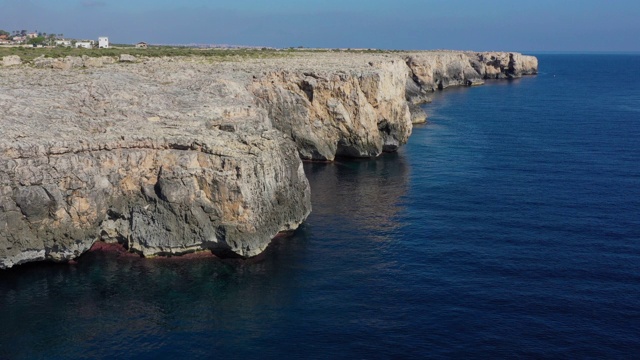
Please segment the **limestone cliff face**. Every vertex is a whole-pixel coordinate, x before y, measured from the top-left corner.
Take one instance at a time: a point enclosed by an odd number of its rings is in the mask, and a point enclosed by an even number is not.
[[[424,121],[424,112],[415,104],[425,100],[431,91],[457,85],[476,85],[489,78],[510,78],[537,73],[537,59],[514,53],[420,52],[374,54],[309,52],[263,59],[245,59],[241,61],[213,61],[203,57],[151,59],[130,56],[93,58],[36,59],[27,64],[15,57],[4,57],[0,72],[0,269],[37,260],[65,261],[81,255],[97,241],[118,242],[145,256],[188,253],[202,249],[248,257],[260,254],[278,232],[295,229],[311,212],[309,185],[300,159],[333,160],[336,156],[369,157],[396,150],[409,139],[413,123]]]
[[[526,75],[537,74],[538,66],[537,58],[516,53],[496,52],[485,52],[481,53],[467,52],[422,52],[420,53],[410,53],[405,56],[406,62],[411,71],[410,77],[407,83],[407,99],[415,103],[428,102],[428,94],[436,90],[454,86],[470,86],[483,84],[485,79],[499,79],[516,78]]]
[[[108,242],[121,242],[130,249],[145,255],[176,254],[208,249],[218,252],[231,252],[244,256],[258,255],[279,231],[295,229],[309,213],[308,186],[295,148],[276,131],[269,131],[257,136],[237,136],[213,132],[206,135],[186,138],[144,139],[127,139],[114,143],[97,145],[85,144],[22,145],[17,148],[4,145],[0,153],[13,155],[0,169],[3,175],[0,191],[0,244],[0,267],[8,267],[22,262],[47,259],[62,260],[74,258],[84,252],[99,238]]]
[[[278,232],[295,229],[311,211],[309,187],[294,142],[272,127],[264,110],[256,108],[249,93],[236,83],[207,76],[206,66],[183,64],[177,69],[170,66],[160,69],[156,63],[84,72],[61,73],[56,70],[14,69],[0,78],[0,107],[6,110],[1,119],[0,160],[0,269],[36,260],[63,261],[77,257],[99,240],[122,243],[132,251],[147,255],[179,254],[202,250],[236,254],[247,257],[260,254]]]
[[[410,113],[404,95],[408,69],[400,59],[382,60],[375,59],[363,67],[344,68],[324,71],[284,71],[270,72],[256,78],[250,87],[260,106],[266,108],[275,127],[293,138],[297,145],[301,158],[311,160],[332,160],[337,156],[360,157],[376,157],[384,151],[394,151],[408,140],[412,129]]]

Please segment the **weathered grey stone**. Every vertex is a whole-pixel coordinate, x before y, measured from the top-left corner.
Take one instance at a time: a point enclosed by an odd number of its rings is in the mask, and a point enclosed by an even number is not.
[[[64,60],[65,62],[70,64],[71,68],[72,67],[78,68],[83,67],[84,60],[82,57],[76,56],[68,56],[64,58]]]
[[[6,110],[0,120],[3,135],[0,139],[0,268],[7,268],[24,262],[44,260],[63,261],[79,256],[97,241],[120,242],[133,251],[147,256],[208,250],[247,257],[259,254],[279,232],[294,230],[310,212],[309,187],[294,143],[272,127],[265,111],[255,106],[251,95],[242,85],[214,76],[210,65],[179,63],[172,67],[159,68],[157,64],[105,67],[82,72],[71,68],[63,74],[52,68],[2,68],[10,71],[0,76],[0,107]],[[195,70],[210,71],[210,76],[194,77]]]
[[[92,68],[101,67],[105,64],[104,63],[103,57],[97,58],[89,57],[85,57],[87,58],[83,58],[83,60],[82,65],[87,68]]]
[[[103,64],[113,64],[117,62],[117,61],[114,57],[106,56],[101,56],[100,59],[101,59]]]
[[[135,56],[127,54],[121,54],[119,58],[119,62],[129,63],[133,63],[137,62],[137,58]]]
[[[73,66],[73,62],[59,59],[56,59],[52,61],[51,66],[53,69],[64,70],[68,70],[72,68]]]
[[[7,56],[2,57],[2,65],[6,67],[11,66],[21,65],[22,61],[20,57],[17,55],[11,55]]]
[[[55,208],[55,203],[53,200],[41,186],[26,186],[16,188],[15,200],[16,204],[27,218],[31,220],[41,220],[47,216],[48,216],[50,209]]]
[[[41,56],[33,60],[34,66],[40,68],[52,68],[58,70],[68,70],[75,67],[82,67],[83,61],[81,57],[72,56],[68,56],[64,58],[48,58]]]
[[[51,58],[47,58],[43,56],[34,59],[33,62],[34,66],[38,67],[39,68],[51,68],[55,60]]]
[[[409,103],[409,107],[411,114],[411,120],[412,124],[421,124],[426,123],[427,119],[427,115],[423,108],[418,105],[413,103]]]

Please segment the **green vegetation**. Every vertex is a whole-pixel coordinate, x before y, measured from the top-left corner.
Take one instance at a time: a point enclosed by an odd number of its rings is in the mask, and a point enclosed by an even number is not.
[[[367,49],[359,50],[325,49],[291,48],[280,50],[268,48],[236,49],[204,49],[184,47],[156,46],[151,46],[147,49],[139,49],[132,46],[122,46],[118,45],[107,49],[88,49],[64,47],[48,47],[44,48],[22,47],[0,47],[0,58],[9,55],[19,55],[23,61],[30,61],[41,56],[52,58],[62,58],[68,56],[81,56],[85,55],[91,57],[110,56],[115,57],[126,54],[142,57],[205,57],[217,60],[230,60],[252,58],[270,58],[287,56],[298,53],[336,52],[357,53],[390,53],[394,51]],[[34,43],[40,43],[40,38],[35,38]]]
[[[27,41],[28,44],[35,45],[44,45],[46,40],[47,39],[43,36],[37,36],[39,37],[31,38]]]
[[[203,49],[180,47],[151,46],[147,49],[140,49],[129,46],[127,47],[114,47],[106,49],[89,49],[62,47],[32,48],[33,47],[0,47],[0,57],[10,55],[18,55],[25,61],[30,61],[38,57],[43,56],[51,58],[60,58],[68,56],[82,56],[84,55],[92,57],[109,56],[119,56],[122,54],[127,54],[142,57],[185,57],[198,56],[232,60],[234,58],[269,58],[283,56],[287,56],[287,51],[282,51],[271,49]]]

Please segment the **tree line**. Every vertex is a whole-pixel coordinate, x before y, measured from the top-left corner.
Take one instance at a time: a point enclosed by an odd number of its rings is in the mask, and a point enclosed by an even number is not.
[[[53,33],[39,32],[36,30],[35,32],[38,36],[27,39],[27,44],[42,45],[53,45],[56,40],[64,38],[64,34],[60,33]],[[4,36],[7,40],[13,40],[17,37],[21,38],[25,37],[29,33],[28,30],[16,30],[8,31],[0,29],[0,36]]]

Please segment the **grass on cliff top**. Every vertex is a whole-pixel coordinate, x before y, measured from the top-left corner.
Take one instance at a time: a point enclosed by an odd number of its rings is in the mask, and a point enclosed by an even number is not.
[[[122,54],[127,54],[139,57],[180,57],[199,56],[215,58],[222,60],[232,60],[240,58],[268,58],[288,56],[294,54],[302,52],[331,52],[329,51],[356,53],[385,53],[390,51],[364,49],[362,50],[340,49],[331,50],[327,49],[317,50],[295,48],[281,49],[264,48],[260,49],[203,49],[184,47],[151,46],[147,49],[140,49],[132,47],[115,47],[107,49],[83,49],[59,47],[49,48],[15,47],[0,47],[0,57],[11,55],[18,55],[24,61],[31,61],[36,58],[42,56],[50,58],[63,58],[67,56],[83,56],[96,57],[107,56],[116,57]]]
[[[0,57],[11,55],[18,55],[24,61],[30,61],[38,57],[43,56],[50,58],[63,58],[67,56],[83,56],[96,57],[107,56],[116,57],[122,54],[127,54],[139,57],[168,57],[191,56],[202,56],[209,57],[226,58],[234,56],[245,58],[260,58],[273,57],[285,55],[286,51],[278,51],[270,49],[203,49],[176,47],[150,47],[147,49],[140,49],[132,47],[117,47],[106,49],[98,49],[66,48],[62,47],[48,48],[10,47],[0,47]]]

